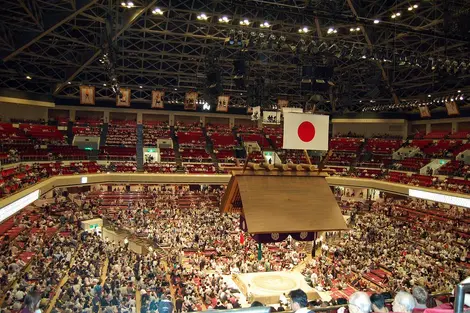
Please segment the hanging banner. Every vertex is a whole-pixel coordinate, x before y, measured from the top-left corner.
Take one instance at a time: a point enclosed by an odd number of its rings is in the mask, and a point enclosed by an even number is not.
[[[260,106],[256,106],[258,107],[252,107],[252,112],[251,119],[252,121],[256,121],[260,119],[261,114],[261,110]]]
[[[428,106],[419,106],[419,109],[421,118],[431,118],[431,114],[429,109]]]
[[[216,111],[219,112],[227,112],[228,110],[228,106],[230,98],[231,97],[226,95],[222,95],[218,97],[218,99]]]
[[[277,111],[263,111],[263,124],[280,124],[281,116],[281,112]]]
[[[154,91],[156,90],[152,91],[152,103],[151,108],[157,108],[161,109],[164,108],[164,101],[163,103],[164,95],[164,91]]]
[[[187,92],[185,96],[184,107],[185,110],[196,110],[198,97],[198,93],[196,92]]]
[[[95,87],[93,86],[80,86],[80,104],[89,105],[95,105]]]
[[[131,94],[131,90],[128,88],[120,88],[120,95],[117,95],[116,100],[116,106],[121,107],[130,107]]]
[[[284,99],[278,99],[277,105],[279,109],[281,109],[287,107],[288,107],[289,103],[289,101]]]
[[[455,101],[451,101],[454,99],[446,99],[445,105],[449,116],[461,115],[460,114],[459,109],[457,104]]]

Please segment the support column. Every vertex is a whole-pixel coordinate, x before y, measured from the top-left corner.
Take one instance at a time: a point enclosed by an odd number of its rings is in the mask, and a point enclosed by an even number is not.
[[[71,109],[70,111],[69,109],[69,121],[74,122],[76,121],[76,111],[75,109]]]
[[[229,127],[232,128],[235,126],[235,119],[234,117],[230,117],[229,120]]]
[[[104,123],[109,123],[110,121],[110,112],[108,111],[104,111],[104,113],[103,117]]]
[[[205,127],[206,121],[205,116],[200,116],[200,122],[203,127]]]
[[[170,126],[174,126],[175,124],[175,115],[174,113],[170,113],[169,116],[169,124]]]
[[[459,131],[458,126],[458,122],[454,121],[452,123],[452,133],[454,133],[458,131]]]
[[[431,131],[431,123],[426,123],[426,134],[430,133]]]
[[[137,112],[137,124],[143,124],[143,113],[141,112]]]

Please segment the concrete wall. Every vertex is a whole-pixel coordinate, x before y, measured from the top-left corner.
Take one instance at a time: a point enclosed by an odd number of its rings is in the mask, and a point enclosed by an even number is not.
[[[332,134],[335,135],[339,133],[346,134],[350,132],[353,133],[362,135],[366,137],[371,137],[377,134],[387,134],[395,136],[399,136],[405,138],[407,134],[407,121],[400,119],[390,120],[382,119],[384,120],[374,119],[331,119],[332,127]]]
[[[36,120],[41,119],[48,120],[48,107],[37,106],[20,104],[10,103],[0,103],[0,117],[3,122],[8,122],[12,119],[23,119]]]

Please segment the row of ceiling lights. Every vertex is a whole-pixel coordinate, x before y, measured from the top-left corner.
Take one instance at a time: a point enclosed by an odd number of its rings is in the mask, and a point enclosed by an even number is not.
[[[445,96],[437,97],[432,100],[424,101],[420,100],[408,101],[403,101],[397,104],[376,105],[364,107],[362,110],[364,112],[382,112],[391,111],[399,109],[412,109],[417,108],[423,106],[428,106],[435,105],[444,104],[448,102],[454,102],[462,103],[466,100],[466,96],[458,89],[457,94],[453,94]],[[375,103],[374,99],[369,101],[372,103]],[[432,97],[432,95],[428,95],[428,99]]]

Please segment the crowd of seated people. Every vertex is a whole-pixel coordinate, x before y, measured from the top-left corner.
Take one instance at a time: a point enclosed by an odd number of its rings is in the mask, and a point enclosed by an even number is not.
[[[137,144],[137,138],[136,121],[122,121],[116,120],[111,122],[108,127],[108,131],[106,139],[106,145],[111,146],[132,147]]]
[[[144,121],[143,126],[143,138],[144,146],[157,146],[157,139],[167,139],[171,138],[171,133],[169,125],[167,122],[157,121]]]
[[[470,236],[470,224],[463,222],[465,209],[452,207],[447,210],[443,204],[429,204],[424,201],[412,199],[400,200],[391,198],[375,202],[369,208],[361,203],[344,200],[344,206],[349,206],[347,213],[351,219],[350,226],[354,229],[340,237],[331,236],[327,242],[322,245],[322,255],[315,258],[305,270],[305,274],[313,277],[313,283],[322,287],[331,287],[338,282],[346,285],[350,282],[358,283],[357,276],[384,289],[394,291],[409,290],[415,285],[425,286],[430,292],[449,292],[454,285],[468,276],[469,270],[465,263],[469,260],[467,241]],[[434,216],[436,210],[441,210],[446,216]]]

